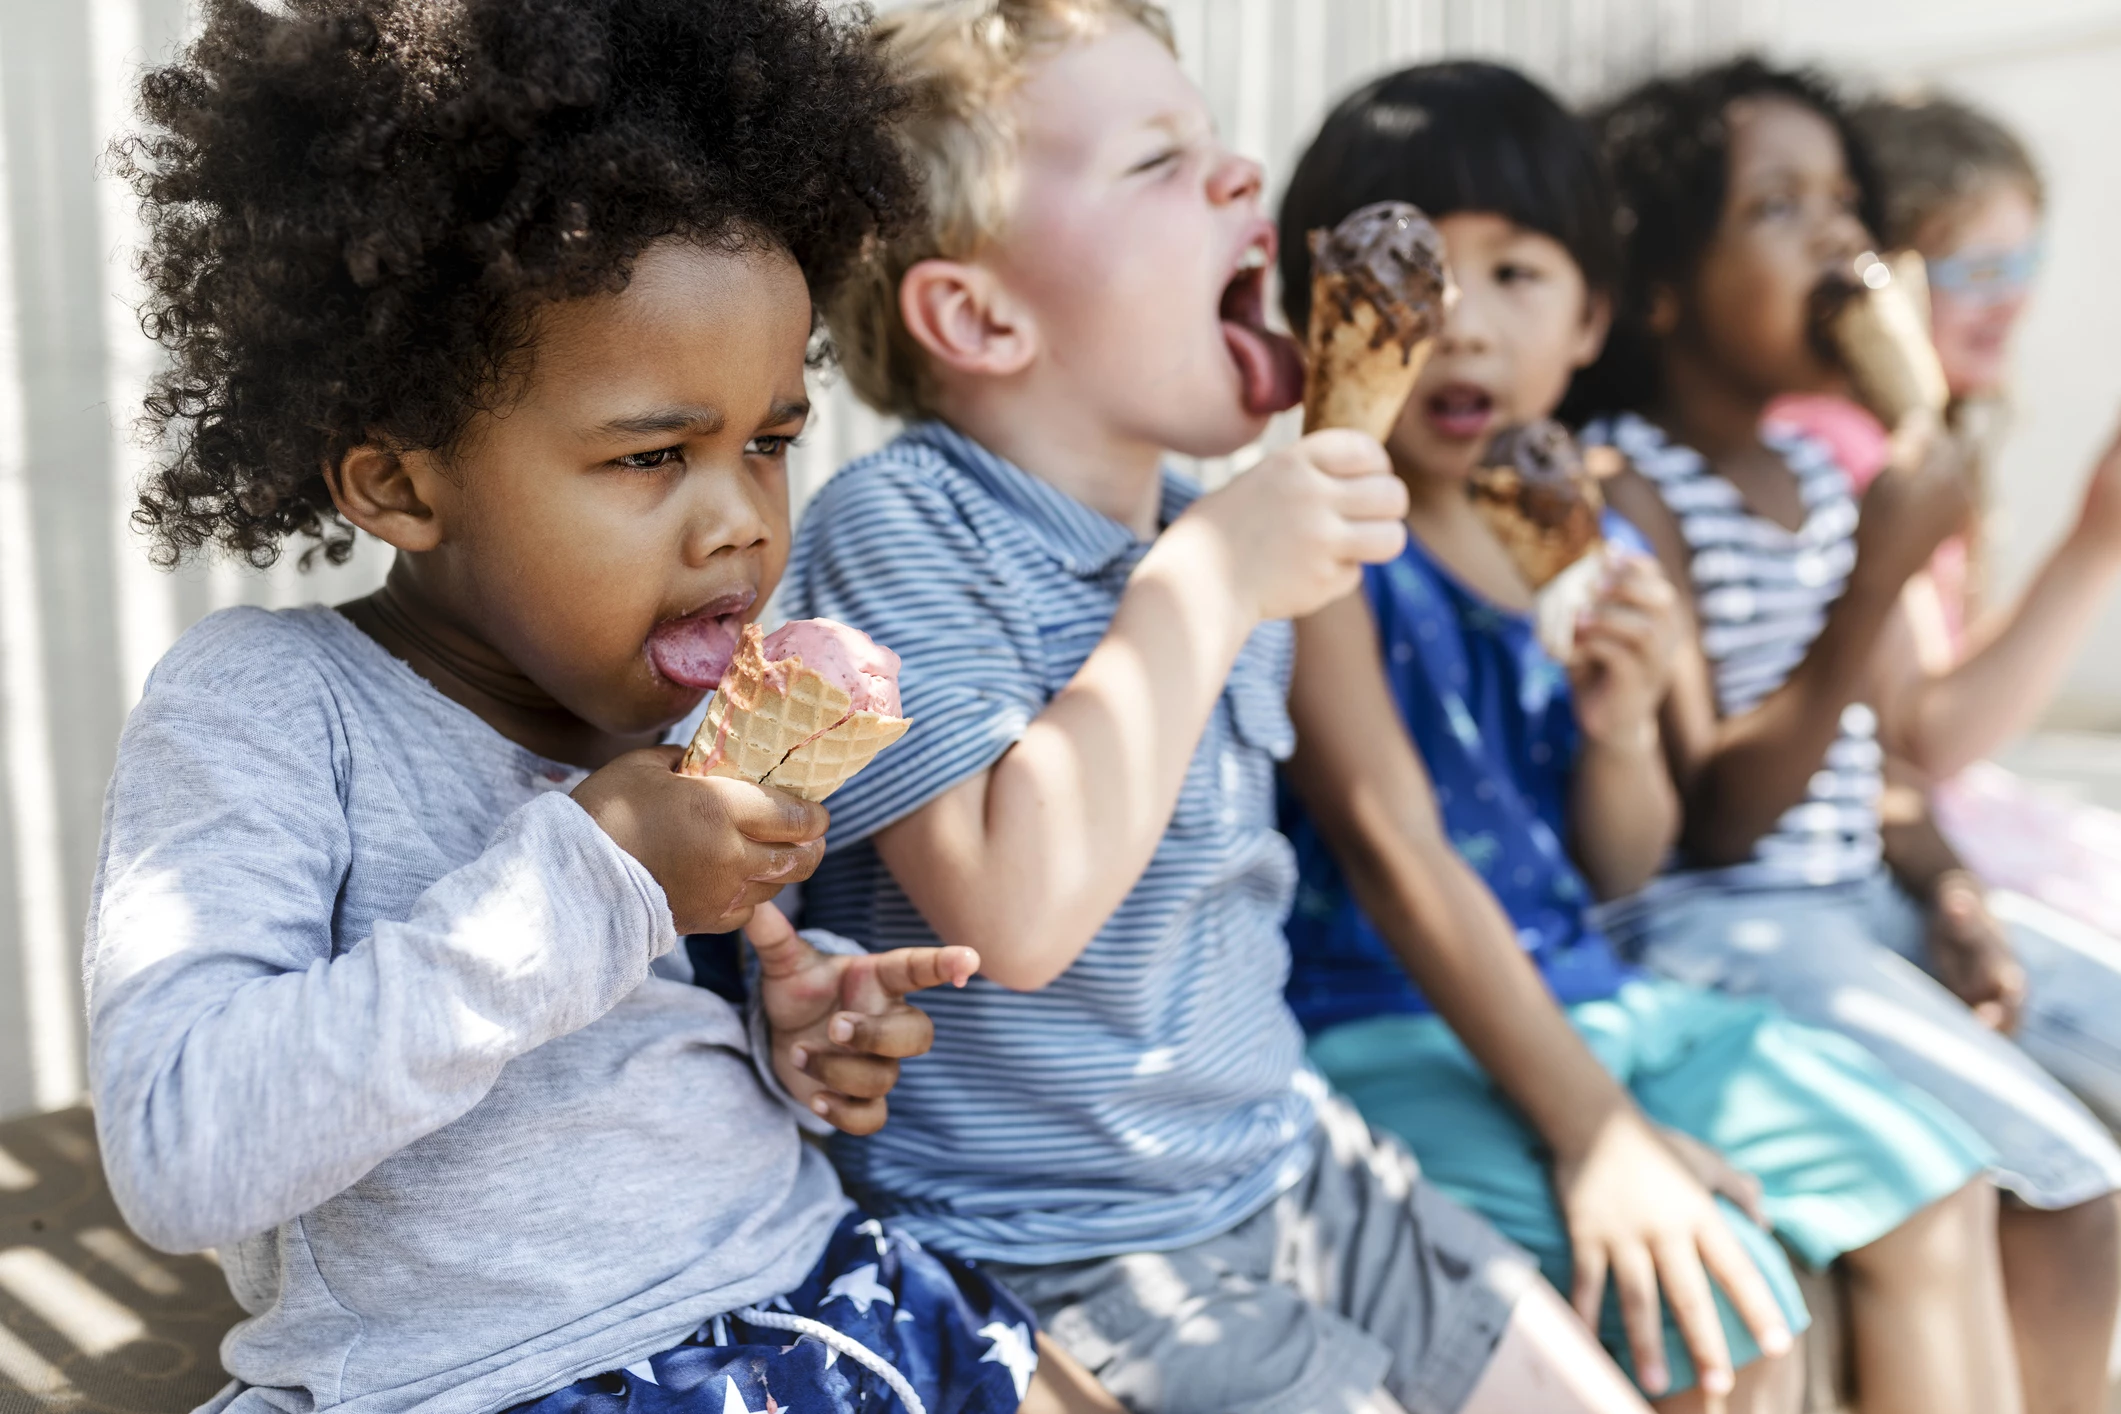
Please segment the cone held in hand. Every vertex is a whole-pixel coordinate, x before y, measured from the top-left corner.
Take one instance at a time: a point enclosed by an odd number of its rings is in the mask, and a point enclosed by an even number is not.
[[[1456,292],[1444,263],[1442,237],[1416,207],[1402,202],[1382,202],[1358,209],[1333,229],[1311,231],[1312,291],[1306,354],[1305,432],[1336,426],[1364,431],[1381,441],[1389,435],[1417,381]]]
[[[1576,621],[1594,600],[1603,581],[1607,560],[1601,521],[1604,505],[1601,478],[1619,469],[1620,455],[1605,447],[1581,454],[1565,428],[1550,420],[1502,429],[1490,442],[1467,485],[1468,495],[1483,521],[1507,550],[1520,574],[1535,591],[1534,620],[1540,643],[1556,661],[1567,661],[1573,650]]]
[[[798,654],[769,659],[765,637],[756,625],[749,626],[678,769],[685,774],[732,776],[774,786],[809,801],[822,801],[906,732],[912,722],[895,714],[857,706],[850,686],[806,665]]]
[[[1813,336],[1821,351],[1848,374],[1855,396],[1891,430],[1916,417],[1941,418],[1949,399],[1949,387],[1929,333],[1926,272],[1920,255],[1902,251],[1886,259],[1868,251],[1821,284],[1813,296]]]

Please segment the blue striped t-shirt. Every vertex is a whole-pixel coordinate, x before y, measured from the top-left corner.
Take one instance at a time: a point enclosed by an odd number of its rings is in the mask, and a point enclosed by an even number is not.
[[[1303,1062],[1303,1037],[1281,996],[1288,965],[1282,926],[1296,883],[1291,847],[1274,828],[1274,766],[1294,745],[1285,702],[1294,638],[1287,623],[1259,628],[1242,653],[1195,752],[1172,820],[1147,872],[1073,966],[1038,993],[1015,993],[983,979],[921,995],[937,1026],[934,1050],[906,1067],[880,1134],[834,1141],[843,1177],[871,1210],[897,1215],[917,1239],[968,1257],[1044,1264],[1190,1244],[1231,1228],[1297,1180],[1308,1160],[1321,1085]],[[833,796],[826,858],[803,892],[804,919],[881,949],[938,942],[879,860],[871,836],[997,762],[1101,641],[1145,545],[1126,528],[933,422],[838,472],[807,510],[782,593],[789,617],[827,616],[856,626],[901,655],[900,691],[912,730]],[[1165,524],[1200,494],[1194,484],[1167,472],[1161,504]]]

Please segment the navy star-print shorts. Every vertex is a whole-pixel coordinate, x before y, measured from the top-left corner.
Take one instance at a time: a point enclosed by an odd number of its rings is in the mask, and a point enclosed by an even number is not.
[[[628,1367],[585,1378],[513,1409],[508,1414],[913,1414],[1015,1414],[1036,1367],[1035,1318],[1010,1292],[970,1265],[932,1252],[876,1220],[854,1212],[840,1223],[819,1263],[797,1288],[766,1303],[710,1320],[685,1342]]]

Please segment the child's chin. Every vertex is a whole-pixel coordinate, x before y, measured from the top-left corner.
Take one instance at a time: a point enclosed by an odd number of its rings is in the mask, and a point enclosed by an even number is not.
[[[1217,458],[1231,455],[1257,440],[1265,431],[1271,418],[1246,412],[1241,404],[1232,403],[1224,408],[1204,409],[1193,418],[1174,418],[1158,439],[1166,449],[1176,454],[1204,459]]]

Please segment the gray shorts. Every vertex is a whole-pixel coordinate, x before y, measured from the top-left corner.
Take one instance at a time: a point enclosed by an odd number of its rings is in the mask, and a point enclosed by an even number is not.
[[[1138,1414],[1348,1414],[1383,1386],[1412,1414],[1455,1414],[1476,1385],[1506,1327],[1518,1295],[1540,1278],[1535,1263],[1477,1216],[1421,1181],[1416,1161],[1397,1142],[1375,1135],[1352,1109],[1336,1099],[1325,1105],[1316,1157],[1300,1183],[1234,1229],[1190,1247],[1046,1266],[981,1265],[1034,1308],[1046,1333],[1090,1369],[1124,1406]]]
[[[2121,1189],[2121,1146],[2071,1089],[2121,1113],[2121,950],[2026,900],[2000,897],[1991,900],[2027,971],[2030,995],[2018,1035],[2011,1039],[1989,1030],[1927,970],[1924,913],[1881,869],[1864,882],[1830,887],[1690,892],[1657,902],[1635,899],[1614,908],[1607,930],[1625,952],[1660,974],[1689,984],[1772,998],[1796,1021],[1843,1033],[1864,1046],[1892,1072],[1942,1102],[1996,1151],[1995,1182],[2027,1207],[2069,1208]]]

